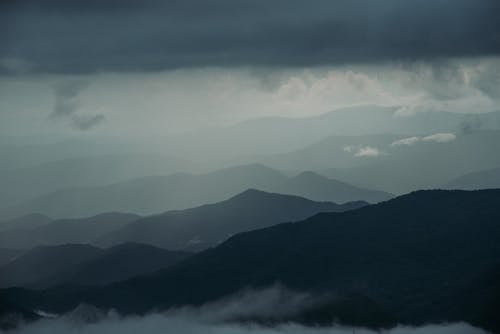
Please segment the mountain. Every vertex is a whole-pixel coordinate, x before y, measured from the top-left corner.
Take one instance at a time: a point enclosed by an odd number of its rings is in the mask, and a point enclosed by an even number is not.
[[[367,205],[363,202],[353,202],[340,205],[329,202],[316,202],[296,196],[276,194],[251,189],[243,192],[225,201],[184,210],[171,211],[158,215],[143,218],[99,238],[94,244],[101,246],[109,246],[126,242],[135,242],[149,244],[169,249],[203,249],[218,244],[236,233],[266,227],[286,221],[292,221],[301,220],[319,212],[345,211]]]
[[[374,105],[363,105],[333,110],[319,115],[292,118],[280,117],[261,117],[222,127],[202,129],[177,135],[144,137],[133,133],[128,133],[126,138],[100,137],[67,138],[63,140],[46,137],[1,136],[0,141],[1,171],[13,171],[16,178],[25,172],[48,176],[59,185],[66,183],[63,187],[84,186],[103,178],[108,179],[107,183],[140,176],[169,174],[178,171],[190,171],[202,173],[232,165],[239,165],[257,161],[256,157],[294,151],[333,135],[346,136],[387,133],[408,136],[416,134],[445,132],[462,133],[478,130],[500,129],[500,112],[465,114],[437,111],[407,113],[399,107],[386,107]],[[71,168],[57,168],[47,174],[45,164],[66,164]],[[78,172],[77,160],[90,168],[87,181],[84,167]],[[60,181],[52,178],[56,171],[63,176]],[[301,167],[295,170],[310,170],[315,168]],[[14,198],[9,193],[1,200]],[[33,167],[33,171],[15,171]],[[99,166],[103,169],[102,174],[93,166]],[[79,180],[71,178],[71,174],[76,175]],[[116,166],[116,174],[112,168],[107,166]],[[39,183],[44,184],[44,180],[34,180]],[[24,185],[19,193],[25,193]],[[4,204],[9,206],[14,203]]]
[[[0,268],[0,283],[1,287],[18,286],[25,286],[39,289],[62,285],[90,286],[107,284],[151,273],[168,267],[188,257],[191,253],[181,252],[174,252],[147,245],[129,243],[119,245],[105,250],[87,245],[73,244],[37,247],[20,256],[6,265]]]
[[[4,247],[0,248],[0,266],[2,266],[10,262],[23,252],[22,250],[7,248],[2,248]]]
[[[317,170],[324,175],[354,185],[382,190],[395,194],[400,194],[421,189],[433,189],[441,187],[450,180],[471,172],[496,168],[500,165],[500,156],[498,152],[498,142],[500,142],[500,131],[477,131],[472,133],[431,135],[431,139],[421,136],[416,136],[417,141],[399,136],[395,142],[406,140],[406,144],[371,144],[367,142],[362,146],[371,146],[379,150],[380,155],[374,156],[355,157],[359,163],[348,168],[336,163],[337,152],[341,150],[334,146],[335,138],[332,138],[332,145],[324,145],[323,152],[331,157],[330,164],[323,164],[323,168],[316,164]],[[303,161],[308,161],[311,157],[305,157]]]
[[[257,164],[231,167],[200,175],[180,173],[164,176],[154,176],[140,178],[105,186],[75,188],[62,190],[39,197],[2,211],[0,215],[9,217],[31,212],[41,212],[54,217],[82,217],[110,211],[121,212],[132,212],[145,215],[150,214],[155,214],[169,210],[185,209],[209,203],[213,203],[224,200],[245,190],[251,188],[274,192],[281,192],[280,190],[292,189],[292,194],[300,194],[300,191],[284,184],[289,183],[289,177],[279,171]],[[350,197],[341,193],[345,187],[340,187],[338,195],[333,188],[326,197],[318,194],[313,197],[317,200],[328,201],[334,201],[339,198],[351,201],[375,199],[373,191],[356,191],[356,197]],[[384,199],[388,198],[387,194],[380,193],[377,198]],[[307,193],[314,194],[312,185]],[[326,192],[322,190],[324,196]]]
[[[172,251],[148,245],[133,243],[125,243],[107,249],[97,258],[86,263],[77,270],[74,275],[68,282],[72,284],[87,285],[102,285],[117,281],[122,281],[134,277],[149,274],[173,265],[193,255],[187,252]]]
[[[36,214],[29,214],[6,221],[0,222],[0,231],[16,228],[35,228],[41,226],[46,225],[52,221],[52,219],[44,215],[34,213]]]
[[[39,319],[40,317],[32,311],[20,307],[14,303],[5,301],[0,301],[0,330],[6,332],[18,328],[21,324],[25,324]]]
[[[496,168],[469,173],[454,179],[444,185],[444,188],[449,189],[459,189],[468,190],[483,189],[500,188],[500,168]]]
[[[109,184],[147,175],[155,175],[176,172],[180,170],[189,170],[189,164],[178,159],[160,155],[143,153],[145,154],[116,154],[96,155],[68,158],[47,162],[33,166],[22,165],[17,168],[0,172],[0,189],[9,189],[0,193],[0,202],[2,207],[8,206],[61,189],[82,186],[95,186]]]
[[[17,286],[28,286],[48,277],[64,273],[68,268],[93,258],[103,250],[89,245],[68,244],[57,246],[43,246],[34,248],[5,265],[0,268],[0,286],[4,287]]]
[[[104,250],[89,260],[70,267],[63,274],[59,273],[39,281],[34,285],[38,288],[55,286],[63,284],[67,284],[83,286],[96,286],[124,280],[139,276],[150,274],[173,265],[189,257],[192,253],[176,251],[172,251],[147,245],[135,243],[125,243]]]
[[[360,199],[371,203],[375,203],[390,199],[392,195],[388,193],[361,188],[353,186],[344,182],[328,178],[310,171],[303,172],[296,176],[289,179],[285,182],[273,188],[276,192],[296,195],[319,201],[327,198],[337,203],[343,203]]]
[[[430,134],[443,132],[464,133],[479,130],[500,130],[500,112],[481,113],[473,115],[439,111],[417,112],[409,115],[398,107],[388,107],[373,105],[363,105],[337,109],[323,114],[306,117],[287,118],[283,117],[264,117],[245,121],[231,126],[208,129],[180,135],[164,141],[163,149],[175,156],[179,156],[218,168],[221,162],[227,164],[242,164],[251,161],[260,161],[268,166],[267,161],[256,159],[256,157],[278,154],[298,150],[303,147],[320,141],[329,136],[363,136],[369,134],[394,134],[403,137],[426,133]],[[309,170],[314,168],[307,166],[299,166],[296,170]],[[269,166],[279,168],[288,168],[294,165],[283,165],[277,166],[269,164]]]
[[[226,296],[246,287],[264,287],[279,282],[287,288],[321,296],[332,295],[339,300],[352,300],[353,307],[342,304],[316,315],[333,319],[345,310],[349,317],[363,323],[391,320],[390,325],[465,321],[500,333],[500,320],[497,315],[500,286],[498,279],[500,264],[500,210],[500,190],[462,191],[433,190],[416,192],[381,203],[341,213],[321,213],[301,222],[281,224],[258,230],[237,234],[217,247],[198,254],[174,266],[149,276],[134,279],[91,290],[80,291],[56,289],[39,294],[27,291],[3,290],[0,295],[7,300],[16,300],[22,307],[62,311],[72,309],[81,301],[105,308],[115,308],[122,312],[145,312],[149,310],[189,304],[200,304]],[[379,319],[365,318],[363,305],[368,309],[380,310],[372,314],[386,314]],[[360,296],[353,299],[348,296]]]
[[[292,168],[296,170],[322,170],[330,168],[350,168],[362,166],[369,164],[387,157],[384,153],[388,153],[387,151],[393,141],[406,137],[406,135],[388,134],[349,135],[329,135],[309,145],[302,146],[301,148],[283,153],[258,157],[257,160],[261,163],[273,168],[284,170]],[[361,156],[357,155],[358,151],[365,147],[372,147],[380,150],[382,154],[375,156]]]
[[[0,244],[5,247],[26,249],[41,245],[54,245],[70,243],[88,243],[103,235],[120,228],[131,222],[140,218],[140,216],[132,214],[116,213],[106,213],[86,218],[74,219],[63,219],[55,220],[47,224],[30,228],[13,228],[0,232]]]

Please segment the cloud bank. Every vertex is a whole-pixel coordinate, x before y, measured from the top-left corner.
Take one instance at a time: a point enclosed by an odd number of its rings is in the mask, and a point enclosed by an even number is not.
[[[149,334],[163,333],[190,334],[328,334],[350,334],[354,332],[358,334],[486,334],[487,332],[463,323],[442,325],[430,325],[419,327],[411,327],[399,326],[393,329],[379,331],[377,332],[360,328],[343,327],[339,326],[322,328],[306,327],[294,324],[289,324],[272,327],[262,327],[256,324],[239,325],[235,324],[213,324],[201,322],[180,316],[168,316],[161,314],[152,314],[144,317],[132,317],[122,318],[112,315],[96,323],[88,324],[77,324],[62,319],[56,320],[47,320],[25,326],[13,333],[18,334],[112,334],[116,333],[123,334],[134,334],[138,333]]]
[[[327,0],[304,1],[296,0],[217,0],[209,2],[197,0],[176,1],[172,0],[112,1],[19,0],[15,1],[2,1],[0,5],[0,56],[3,72],[85,73],[106,71],[123,72],[213,66],[318,66],[351,63],[371,63],[392,60],[428,60],[455,57],[497,56],[500,52],[498,15],[500,6],[497,0],[445,0],[441,1],[387,0],[378,1],[350,0],[331,1]],[[488,83],[483,89],[496,88]]]
[[[265,326],[251,321],[257,317],[287,316],[320,302],[321,298],[315,297],[305,294],[293,292],[280,286],[275,286],[261,290],[246,290],[225,299],[198,307],[187,307],[173,310],[163,313],[154,313],[144,316],[135,316],[123,317],[112,311],[106,314],[90,306],[80,306],[74,311],[58,318],[48,318],[19,327],[11,334],[89,334],[138,333],[151,334],[156,333],[225,334],[350,334],[354,332],[360,334],[487,334],[482,330],[463,323],[429,325],[418,327],[397,326],[391,329],[376,331],[360,328],[355,328],[335,325],[326,327],[310,327],[288,322],[272,326]]]

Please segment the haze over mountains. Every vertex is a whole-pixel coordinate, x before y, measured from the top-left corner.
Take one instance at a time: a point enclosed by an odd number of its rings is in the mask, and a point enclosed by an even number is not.
[[[167,142],[165,148],[175,156],[186,156],[190,160],[213,164],[222,161],[226,163],[235,164],[245,161],[259,161],[259,156],[277,154],[295,150],[315,143],[333,135],[342,136],[361,136],[377,134],[394,134],[402,136],[409,136],[422,134],[447,133],[464,133],[481,130],[500,130],[500,111],[472,115],[437,111],[421,112],[407,112],[404,108],[394,107],[382,107],[373,105],[344,108],[324,113],[318,116],[298,118],[275,117],[263,118],[245,121],[233,126],[199,131],[178,136],[176,140]],[[210,151],[210,155],[205,154]]]
[[[182,162],[177,159],[156,154],[137,153],[119,154],[108,154],[99,156],[93,155],[59,159],[32,166],[5,170],[0,173],[0,186],[11,191],[0,193],[1,206],[4,207],[39,196],[58,189],[80,186],[94,186],[124,181],[138,176],[170,173],[189,169],[188,163]],[[37,153],[44,154],[48,151],[60,149],[57,144],[53,144]],[[8,154],[4,159],[9,159]],[[60,156],[64,158],[64,153]]]
[[[69,243],[89,243],[101,236],[126,225],[141,217],[137,215],[121,213],[105,213],[90,217],[78,219],[63,219],[53,220],[38,226],[11,228],[0,232],[0,242],[3,246],[17,249],[30,248],[41,245],[57,245]],[[14,221],[21,221],[20,217]]]
[[[193,334],[500,334],[500,1],[496,0],[236,0],[143,0],[139,1],[53,0],[0,1],[0,333],[18,334],[186,333]]]
[[[463,189],[472,190],[494,188],[500,188],[500,168],[493,168],[495,169],[484,170],[476,172],[469,173],[454,179],[443,186],[448,189]]]
[[[500,112],[482,113],[472,115],[433,111],[405,114],[403,109],[393,107],[363,106],[342,109],[307,118],[264,118],[248,121],[224,128],[210,129],[172,137],[142,137],[123,140],[111,137],[95,139],[83,137],[77,141],[40,142],[28,145],[18,138],[15,145],[8,139],[0,149],[3,162],[0,187],[10,190],[0,192],[0,209],[22,206],[28,201],[36,201],[57,191],[64,193],[73,188],[105,187],[122,183],[134,183],[136,178],[191,172],[204,174],[230,166],[259,162],[267,166],[295,174],[310,170],[358,186],[399,194],[423,188],[440,186],[461,175],[500,166],[496,152],[500,122]],[[418,178],[404,176],[399,179],[392,179],[393,174],[415,173],[410,169],[425,157],[438,164],[418,173]],[[33,212],[45,212],[34,208],[21,209],[10,217]],[[183,208],[204,203],[193,201],[188,204],[169,208]],[[447,142],[439,141],[439,135],[454,135]],[[260,188],[257,179],[253,184],[247,183],[245,188]],[[114,210],[102,208],[86,215]],[[403,141],[409,138],[427,138],[427,140]],[[136,213],[154,213],[151,208]],[[459,154],[465,150],[476,156]],[[338,202],[338,198],[321,198]],[[216,196],[208,202],[223,199]],[[58,219],[70,216],[57,214]],[[277,191],[269,187],[262,190]],[[50,206],[47,202],[38,206]]]
[[[14,217],[26,212],[38,212],[53,217],[83,217],[111,211],[124,212],[133,212],[139,214],[152,214],[174,209],[182,209],[223,200],[235,195],[247,189],[252,188],[273,192],[309,197],[314,200],[342,203],[350,201],[360,201],[376,202],[390,198],[390,194],[351,186],[347,184],[328,179],[312,173],[305,173],[291,178],[278,171],[261,165],[254,164],[243,166],[233,167],[212,172],[207,174],[197,175],[182,173],[165,176],[155,176],[139,178],[124,182],[104,186],[67,189],[44,195],[16,206],[2,210],[1,215],[5,217]]]

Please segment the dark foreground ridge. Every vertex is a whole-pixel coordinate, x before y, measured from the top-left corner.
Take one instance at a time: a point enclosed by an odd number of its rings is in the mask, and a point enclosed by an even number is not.
[[[103,308],[114,308],[123,313],[144,313],[154,309],[160,310],[181,305],[199,305],[228,295],[249,287],[266,287],[278,282],[287,288],[317,295],[336,296],[321,308],[296,316],[295,320],[322,323],[335,320],[345,323],[374,327],[391,326],[399,323],[414,324],[464,321],[495,332],[500,332],[500,256],[500,190],[462,191],[431,190],[414,192],[389,201],[341,213],[322,213],[300,222],[282,224],[236,235],[217,247],[198,254],[174,266],[151,275],[101,287],[83,290],[64,288],[48,290],[40,293],[19,289],[2,290],[0,297],[26,309],[40,309],[59,312],[71,310],[81,303],[88,303]]]

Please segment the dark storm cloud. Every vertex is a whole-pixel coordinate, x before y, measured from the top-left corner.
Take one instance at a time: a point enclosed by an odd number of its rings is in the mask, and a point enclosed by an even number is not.
[[[211,1],[197,0],[147,0],[143,1],[93,0],[70,1],[56,0],[2,1],[0,9],[0,55],[2,72],[15,72],[23,63],[22,70],[69,73],[104,71],[137,71],[212,65],[219,66],[254,65],[279,66],[307,66],[394,60],[431,59],[452,57],[496,55],[500,53],[500,2],[496,0],[336,0],[215,0]]]

